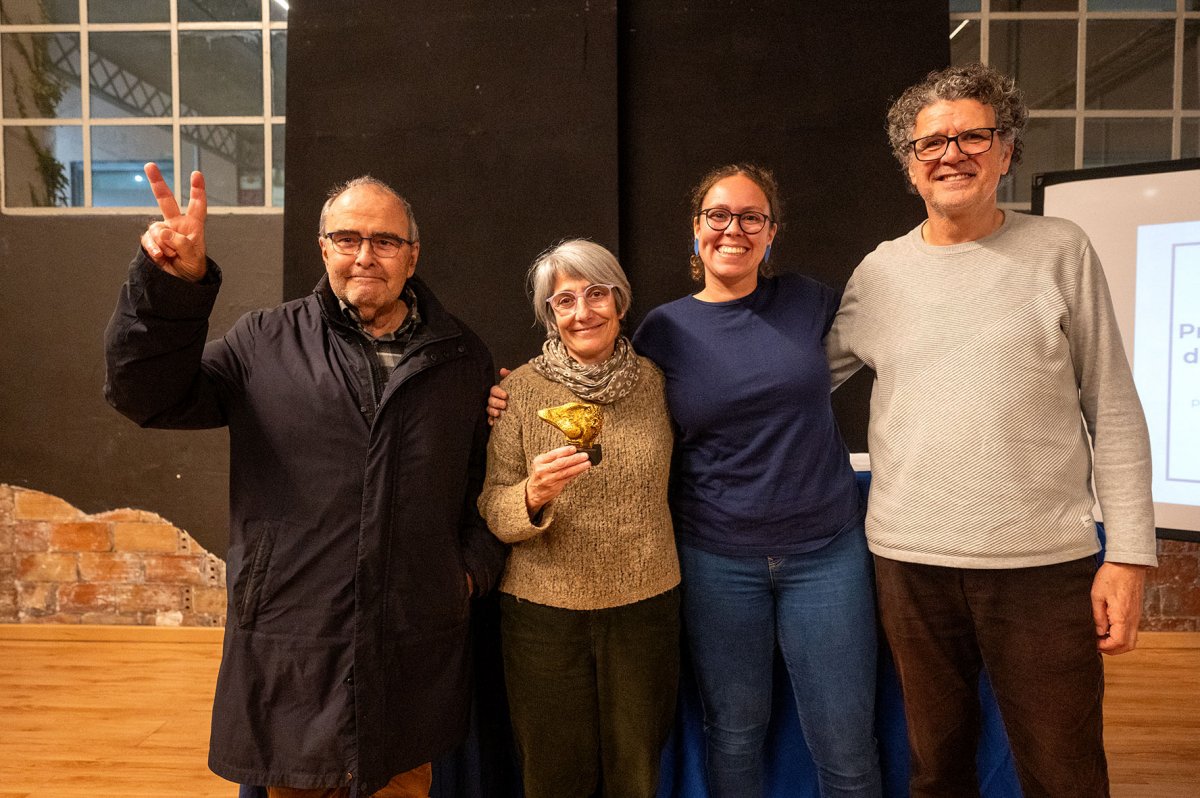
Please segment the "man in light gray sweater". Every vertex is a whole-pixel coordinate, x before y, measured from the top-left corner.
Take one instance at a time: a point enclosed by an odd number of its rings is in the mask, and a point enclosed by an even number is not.
[[[836,386],[864,364],[875,371],[869,433],[873,478],[866,529],[876,565],[881,619],[897,665],[908,715],[912,797],[979,795],[974,755],[979,737],[978,675],[985,667],[996,693],[1025,796],[1107,796],[1108,784],[1102,737],[1103,653],[1120,654],[1135,647],[1146,567],[1156,564],[1147,431],[1099,263],[1084,232],[1068,221],[1005,212],[997,206],[997,183],[1019,157],[1027,112],[1014,81],[982,65],[945,69],[906,91],[887,114],[893,152],[927,209],[928,219],[902,238],[883,243],[858,265],[826,343]],[[1093,480],[1104,514],[1106,541],[1103,562],[1093,513]]]

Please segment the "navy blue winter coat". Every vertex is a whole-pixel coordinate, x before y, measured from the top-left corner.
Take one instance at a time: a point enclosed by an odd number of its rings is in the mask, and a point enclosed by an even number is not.
[[[424,321],[375,405],[368,362],[370,343],[346,322],[324,277],[310,296],[242,317],[225,336],[206,344],[208,318],[221,281],[220,269],[211,260],[206,278],[195,285],[162,272],[139,251],[106,333],[106,397],[115,408],[142,426],[164,428],[229,427],[231,496],[227,626],[214,706],[209,765],[214,772],[235,782],[312,788],[350,784],[355,795],[370,795],[396,774],[438,757],[463,739],[469,718],[468,571],[480,593],[498,581],[505,550],[485,527],[474,505],[483,479],[487,431],[484,401],[493,379],[490,354],[478,337],[445,310],[419,278],[411,280]]]

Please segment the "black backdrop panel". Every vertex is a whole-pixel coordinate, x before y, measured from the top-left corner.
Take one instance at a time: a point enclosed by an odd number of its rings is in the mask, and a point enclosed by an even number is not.
[[[690,186],[710,167],[734,160],[753,160],[775,168],[784,191],[788,219],[775,247],[776,263],[841,287],[860,258],[881,240],[899,235],[922,217],[921,203],[909,193],[888,151],[882,125],[889,99],[924,73],[949,62],[947,4],[923,0],[895,4],[784,2],[731,4],[727,2],[481,4],[452,0],[417,11],[409,4],[297,3],[290,14],[285,239],[285,296],[309,292],[323,270],[315,246],[316,219],[327,188],[338,181],[366,172],[391,182],[413,202],[421,226],[422,256],[418,269],[449,306],[486,338],[500,365],[518,365],[536,351],[542,334],[531,326],[523,275],[536,253],[565,236],[587,236],[617,250],[635,288],[632,325],[650,308],[694,289],[686,273],[689,238],[686,198]],[[864,449],[869,381],[860,376],[834,396],[850,447]]]
[[[486,339],[499,365],[518,365],[536,352],[543,334],[535,329],[524,290],[524,272],[537,253],[564,237],[586,236],[614,249],[618,246],[616,4],[581,1],[540,4],[449,1],[436,4],[331,2],[294,4],[289,19],[286,164],[285,295],[290,298],[308,293],[324,270],[316,248],[317,221],[326,190],[334,183],[367,172],[392,184],[413,203],[423,241],[418,271],[447,305]]]
[[[924,217],[922,203],[910,194],[891,154],[883,127],[887,106],[906,86],[950,61],[946,2],[865,3],[787,2],[734,4],[709,0],[698,3],[622,3],[619,23],[621,98],[621,255],[633,281],[637,314],[696,289],[687,272],[692,236],[687,202],[691,188],[708,169],[730,162],[751,161],[773,168],[782,188],[785,222],[775,241],[772,258],[778,269],[804,272],[840,289],[859,260],[882,240],[902,234]],[[870,377],[859,375],[833,395],[843,432],[852,450],[865,451]]]

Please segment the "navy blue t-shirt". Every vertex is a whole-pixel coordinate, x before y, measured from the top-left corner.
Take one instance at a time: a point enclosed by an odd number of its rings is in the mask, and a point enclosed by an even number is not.
[[[665,374],[667,402],[677,430],[670,499],[676,532],[683,544],[726,556],[803,553],[821,547],[859,515],[859,500],[854,475],[830,403],[831,384],[823,343],[839,304],[838,292],[814,280],[794,273],[760,280],[756,291],[738,300],[710,304],[688,296],[650,311],[633,338],[635,350],[655,362]]]

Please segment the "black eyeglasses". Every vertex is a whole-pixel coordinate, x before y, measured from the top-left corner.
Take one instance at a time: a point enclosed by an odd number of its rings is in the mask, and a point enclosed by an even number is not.
[[[364,236],[355,231],[335,231],[325,234],[325,238],[329,239],[336,251],[346,255],[357,255],[364,241],[369,242],[371,250],[378,257],[387,258],[396,256],[404,245],[412,245],[413,241],[399,237],[386,235]]]
[[[956,143],[960,152],[965,155],[977,155],[988,151],[992,147],[995,135],[999,128],[993,127],[982,127],[963,131],[954,136],[949,136],[938,134],[918,138],[909,142],[918,161],[931,161],[940,159],[946,153],[951,142]]]
[[[726,230],[735,218],[738,219],[739,226],[742,232],[748,234],[754,234],[761,231],[771,219],[768,215],[757,211],[748,211],[740,213],[735,213],[723,208],[711,208],[700,211],[697,215],[705,217],[708,226],[713,230],[719,232]]]

